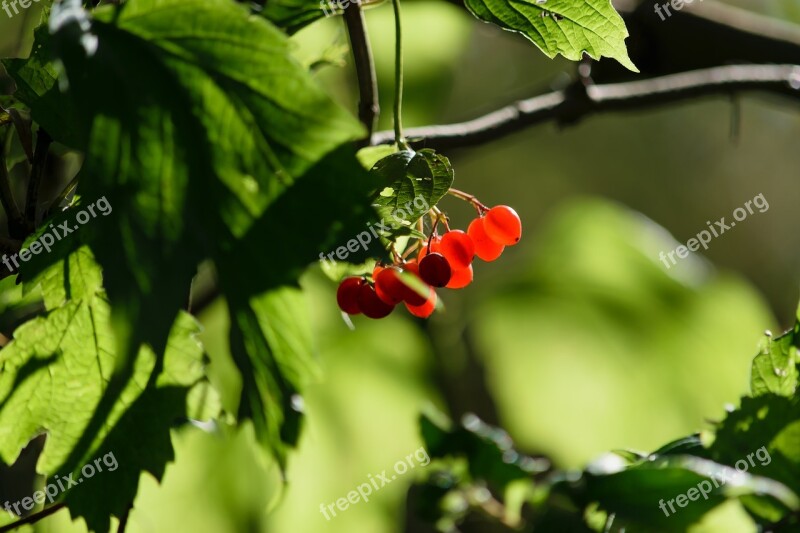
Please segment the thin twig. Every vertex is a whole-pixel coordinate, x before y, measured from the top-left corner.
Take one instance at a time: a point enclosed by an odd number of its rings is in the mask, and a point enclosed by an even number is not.
[[[395,84],[394,107],[394,139],[399,148],[403,149],[407,148],[403,132],[402,123],[403,73],[402,22],[400,4],[400,0],[392,0],[395,22]]]
[[[58,503],[39,512],[32,514],[13,523],[0,527],[0,533],[4,533],[12,531],[22,526],[35,523],[57,512],[66,506],[62,503]]]
[[[0,201],[7,215],[10,236],[13,238],[21,239],[27,236],[26,225],[23,217],[16,202],[11,189],[10,179],[6,163],[5,143],[1,143],[0,150]]]
[[[554,121],[563,126],[574,124],[586,117],[605,112],[639,110],[704,96],[720,94],[725,95],[747,91],[763,91],[800,98],[800,65],[731,65],[711,68],[631,82],[584,86],[580,81],[562,90],[520,101],[473,120],[461,123],[420,127],[407,130],[406,134],[412,145],[421,145],[438,149],[469,146],[491,141],[533,125]],[[375,134],[375,144],[393,143],[393,132],[383,131]]]
[[[31,169],[26,198],[25,218],[31,231],[37,226],[37,207],[40,187],[46,165],[48,154],[52,139],[46,131],[40,127],[37,133],[37,140]]]
[[[367,136],[360,145],[370,145],[379,113],[377,80],[370,43],[365,26],[365,21],[361,6],[358,2],[353,2],[344,12],[344,18],[348,33],[358,82],[359,92],[358,114],[360,120],[367,129]]]

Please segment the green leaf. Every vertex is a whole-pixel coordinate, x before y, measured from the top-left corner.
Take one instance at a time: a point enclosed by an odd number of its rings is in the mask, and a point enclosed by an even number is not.
[[[555,490],[565,490],[583,506],[596,501],[604,511],[615,515],[614,526],[630,525],[641,531],[683,531],[710,510],[728,498],[757,495],[761,498],[778,502],[790,509],[796,509],[800,503],[796,494],[784,485],[774,480],[747,473],[741,473],[732,468],[701,458],[682,455],[677,455],[642,461],[626,469],[612,460],[604,465],[602,461],[590,466],[579,481],[562,481]],[[675,501],[679,495],[686,495],[690,489],[695,489],[692,500],[687,499],[683,506],[676,505]],[[704,491],[698,489],[702,482]],[[674,503],[669,507],[670,499]],[[662,501],[665,508],[660,508]]]
[[[2,61],[9,75],[14,79],[16,86],[15,97],[32,109],[32,118],[56,140],[75,149],[85,150],[88,133],[88,122],[77,113],[68,96],[59,90],[57,70],[51,61],[51,39],[46,25],[42,25],[34,31],[34,46],[30,57],[25,59],[6,59]]]
[[[759,353],[753,360],[751,375],[751,391],[753,396],[771,393],[789,397],[795,394],[798,384],[798,364],[800,360],[798,356],[798,347],[800,347],[800,308],[797,320],[793,329],[776,338],[768,334],[759,346]]]
[[[770,393],[766,393],[754,398],[743,398],[740,408],[730,413],[719,425],[713,442],[709,448],[712,457],[715,461],[733,466],[738,462],[742,468],[746,467],[750,473],[771,478],[784,484],[796,492],[800,494],[800,398],[796,397],[788,398]],[[763,518],[775,520],[775,510],[761,505],[757,506],[748,501],[748,508]]]
[[[285,467],[288,447],[296,445],[299,435],[302,416],[302,399],[299,393],[304,383],[315,370],[311,355],[311,331],[305,300],[301,291],[295,288],[282,287],[244,301],[229,299],[231,319],[231,352],[242,374],[243,383],[242,398],[239,408],[239,421],[252,420],[257,437],[267,449],[273,450],[281,466]]]
[[[58,5],[51,19],[56,50],[62,62],[77,107],[93,118],[81,192],[89,201],[105,195],[114,208],[114,224],[106,224],[91,245],[105,272],[105,285],[114,309],[115,332],[126,353],[134,353],[140,342],[148,342],[160,354],[175,313],[185,304],[191,279],[200,260],[228,255],[235,240],[243,236],[288,187],[335,147],[362,136],[362,128],[353,117],[333,103],[290,56],[286,37],[266,20],[250,16],[244,7],[224,0],[131,0],[122,6],[98,9],[93,21],[73,3]],[[237,271],[233,283],[245,283]]]
[[[190,411],[192,391],[209,385],[203,380],[202,348],[194,337],[200,332],[199,324],[187,314],[180,314],[172,330],[166,351],[164,371],[155,382],[151,381],[129,405],[102,440],[94,445],[86,457],[94,459],[113,453],[121,467],[113,472],[104,471],[67,493],[66,502],[73,518],[84,517],[90,531],[109,531],[111,515],[119,517],[124,515],[136,497],[141,473],[148,472],[159,482],[163,477],[167,463],[175,460],[169,429],[175,426],[177,421],[196,414],[194,410]],[[213,410],[216,397],[212,388],[211,413],[219,414]],[[146,353],[148,362],[153,363],[155,356]],[[144,373],[136,381],[144,383]],[[141,390],[138,386],[131,390]]]
[[[353,147],[348,145],[339,148],[324,158],[275,201],[244,237],[233,243],[227,254],[215,259],[224,293],[240,297],[263,293],[282,286],[294,284],[309,264],[319,261],[359,263],[373,257],[382,257],[385,252],[380,242],[370,230],[377,218],[369,200],[376,187],[374,181],[356,159]],[[360,236],[365,244],[353,252],[345,248],[346,255],[344,260],[334,254],[339,249]]]
[[[46,309],[51,310],[58,308],[70,300],[78,302],[88,300],[102,289],[102,273],[90,248],[84,244],[86,235],[78,230],[64,236],[60,226],[65,222],[70,228],[74,223],[76,209],[70,209],[44,222],[35,233],[27,238],[22,248],[29,248],[38,240],[40,252],[31,256],[27,262],[20,261],[19,280],[22,284],[25,294],[32,293],[37,287],[41,287]]]
[[[613,58],[631,71],[639,72],[628,56],[625,43],[628,33],[623,20],[613,7],[610,0],[466,0],[465,5],[478,19],[496,24],[508,30],[522,33],[550,58],[560,54],[569,60],[578,61],[586,54],[595,59],[603,57]]]
[[[378,161],[370,172],[378,179],[379,191],[374,201],[378,212],[386,224],[394,229],[407,228],[428,212],[445,195],[452,185],[455,175],[448,159],[429,149],[424,149],[417,152],[403,151],[392,154]]]
[[[195,338],[200,326],[188,315],[180,315],[169,339],[164,360],[164,371],[157,380],[151,376],[157,358],[151,350],[143,348],[136,357],[134,376],[127,384],[99,433],[86,434],[87,427],[115,367],[114,344],[110,326],[108,302],[99,294],[72,301],[16,329],[13,341],[0,352],[0,460],[12,461],[33,436],[47,431],[47,442],[38,464],[39,471],[49,476],[74,474],[77,481],[81,476],[79,469],[86,463],[112,452],[122,468],[97,475],[66,494],[74,517],[83,516],[93,531],[108,531],[110,514],[121,516],[137,492],[140,471],[145,470],[160,478],[172,454],[168,430],[178,416],[186,416],[186,395],[193,384],[203,376],[202,351]]]
[[[325,16],[321,3],[316,3],[312,0],[267,0],[262,12],[261,13],[264,17],[279,27],[285,29],[288,34],[292,34],[298,31],[307,25]],[[332,9],[326,6],[326,11],[332,14]]]

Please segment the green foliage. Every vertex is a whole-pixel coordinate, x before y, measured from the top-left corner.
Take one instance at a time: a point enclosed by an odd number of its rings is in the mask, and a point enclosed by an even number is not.
[[[48,25],[38,28],[31,58],[3,61],[16,83],[15,103],[29,107],[35,122],[61,144],[85,152],[78,180],[81,198],[40,225],[24,244],[29,245],[55,225],[72,223],[75,211],[103,196],[113,208],[113,215],[57,242],[52,251],[23,264],[18,280],[23,290],[3,281],[0,309],[12,309],[40,297],[43,312],[16,329],[12,342],[0,352],[0,460],[12,464],[33,437],[47,432],[47,443],[36,467],[47,476],[75,474],[89,461],[113,451],[120,467],[60,496],[74,518],[83,517],[90,530],[108,532],[113,518],[125,516],[139,492],[143,472],[160,482],[174,454],[170,431],[177,421],[213,419],[214,437],[194,435],[195,445],[230,458],[230,450],[248,451],[249,466],[230,462],[241,473],[259,461],[250,439],[269,452],[272,482],[252,485],[271,494],[278,490],[273,463],[285,474],[291,449],[300,444],[305,386],[318,374],[307,300],[297,281],[319,253],[334,250],[382,218],[400,222],[390,233],[393,238],[414,233],[413,224],[435,207],[453,185],[454,172],[448,158],[429,149],[396,151],[395,147],[370,148],[357,154],[353,143],[366,135],[356,118],[336,104],[292,56],[287,36],[324,16],[318,4],[297,0],[268,0],[260,16],[228,0],[133,0],[92,10],[70,0],[55,7]],[[422,418],[423,441],[436,463],[424,485],[429,502],[424,515],[450,529],[478,508],[507,524],[581,530],[612,526],[651,531],[691,525],[724,501],[740,502],[755,521],[764,524],[788,518],[800,508],[800,406],[796,393],[798,377],[797,325],[791,333],[765,340],[753,362],[752,395],[714,427],[713,443],[693,435],[670,443],[650,454],[627,451],[605,457],[581,471],[557,471],[549,460],[516,450],[506,432],[469,415],[457,427]],[[608,0],[467,0],[466,5],[478,18],[524,34],[549,57],[611,57],[635,72],[624,46],[627,30]],[[230,355],[241,375],[240,389],[221,391],[239,405],[224,414],[207,379],[203,347],[195,340],[201,325],[185,311],[199,263],[212,266],[220,293],[226,300]],[[719,475],[732,475],[737,464],[753,452],[757,442],[772,459],[674,517],[664,517],[657,504]],[[371,269],[370,259],[386,255],[385,242],[377,238],[371,247],[350,254],[338,272]],[[261,525],[263,517],[253,512],[232,527],[247,531]],[[582,237],[606,230],[601,216],[591,219]],[[680,301],[684,290],[661,279],[663,292]],[[604,303],[637,315],[635,306],[610,298]],[[387,334],[375,336],[375,346],[386,345]],[[550,280],[541,277],[530,282],[544,288]],[[260,513],[259,500],[245,506]],[[211,468],[208,477],[225,475]],[[590,265],[597,270],[617,265]]]
[[[320,4],[307,0],[268,0],[262,11],[262,15],[277,26],[284,29],[288,34],[292,34],[313,22],[325,16]],[[330,14],[331,8],[325,6]]]
[[[88,135],[88,122],[85,116],[80,115],[77,109],[69,104],[68,97],[58,86],[58,74],[55,66],[51,61],[50,36],[46,25],[42,25],[35,30],[35,45],[30,57],[26,59],[6,59],[2,61],[9,74],[14,78],[17,89],[13,96],[30,108],[34,120],[54,137],[64,144],[77,149],[85,149]]]
[[[46,300],[48,312],[18,328],[10,345],[3,350],[0,359],[0,459],[10,464],[32,437],[47,428],[48,441],[38,465],[39,470],[48,475],[75,473],[75,480],[80,478],[79,468],[86,462],[110,452],[124,468],[109,472],[67,494],[73,516],[83,516],[93,531],[108,531],[110,514],[122,516],[138,490],[139,472],[147,471],[159,479],[172,456],[169,429],[177,417],[188,417],[187,396],[191,388],[203,378],[202,349],[194,337],[200,331],[196,320],[182,313],[172,329],[164,357],[163,374],[154,374],[156,355],[145,347],[135,357],[134,373],[99,432],[86,438],[85,432],[115,368],[116,360],[108,303],[97,282],[100,270],[85,247],[80,249],[49,269],[40,277],[43,288],[54,295]],[[99,507],[94,503],[102,495],[106,505]],[[66,303],[59,295],[70,294]],[[129,438],[134,432],[141,440]]]
[[[436,522],[456,524],[468,515],[463,508],[448,508],[447,503],[454,493],[465,489],[460,485],[464,468],[451,461],[458,458],[466,460],[471,485],[490,487],[501,501],[509,500],[506,489],[508,481],[527,478],[532,482],[525,491],[533,510],[526,518],[534,524],[560,528],[573,527],[578,517],[554,513],[552,506],[562,507],[566,498],[589,527],[599,511],[603,517],[604,529],[639,531],[683,531],[696,523],[711,510],[727,500],[739,500],[755,521],[764,525],[790,520],[800,512],[800,455],[797,444],[800,437],[800,398],[790,393],[798,386],[795,374],[791,381],[779,380],[776,392],[754,387],[755,396],[742,398],[741,406],[716,425],[710,444],[704,446],[701,438],[694,435],[668,443],[651,454],[623,451],[603,456],[580,472],[549,471],[546,476],[535,475],[543,470],[527,471],[514,468],[519,456],[502,453],[487,454],[485,446],[463,430],[445,432],[428,419],[422,419],[421,430],[432,456],[440,459],[439,470],[427,480],[426,493],[440,504],[427,508],[428,518]],[[764,384],[763,375],[777,376],[777,369],[786,368],[786,353],[793,345],[797,327],[767,344],[754,359],[754,383]],[[471,424],[479,435],[499,435],[491,441],[511,446],[504,432],[488,427],[471,415]],[[517,502],[507,501],[506,519],[517,514]],[[695,488],[683,505],[669,509],[679,495],[686,495]],[[770,352],[779,353],[778,357],[763,359]],[[481,503],[467,502],[478,509]]]
[[[371,172],[383,187],[375,199],[379,215],[394,224],[409,227],[436,205],[452,186],[454,173],[449,161],[446,157],[436,154],[433,150],[424,149],[417,152],[403,151],[389,155],[376,163]]]
[[[550,58],[560,54],[573,61],[578,61],[586,54],[595,59],[606,57],[615,59],[628,69],[639,72],[628,56],[624,42],[628,34],[624,22],[608,0],[466,0],[465,4],[476,17],[509,30],[522,33]]]
[[[753,360],[751,376],[751,389],[753,397],[768,393],[790,397],[794,395],[798,384],[798,367],[800,360],[797,353],[800,346],[800,314],[793,329],[778,337],[773,339],[771,334],[767,334],[760,347],[760,352]]]

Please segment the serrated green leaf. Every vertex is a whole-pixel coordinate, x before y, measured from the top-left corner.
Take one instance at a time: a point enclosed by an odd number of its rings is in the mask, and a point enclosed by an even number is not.
[[[417,152],[403,151],[392,154],[378,161],[371,171],[381,188],[374,201],[379,215],[394,229],[409,227],[436,205],[452,186],[454,173],[448,159],[429,149],[424,149]]]
[[[108,302],[100,295],[72,301],[25,324],[16,330],[13,341],[0,352],[0,459],[7,462],[15,457],[33,436],[47,431],[47,442],[38,464],[39,471],[49,476],[74,474],[77,481],[81,476],[79,469],[87,462],[112,452],[122,468],[104,472],[59,497],[68,497],[73,517],[84,516],[91,530],[108,532],[110,515],[122,516],[137,492],[140,471],[147,471],[160,479],[166,463],[173,457],[168,430],[178,416],[186,416],[186,397],[190,389],[203,375],[202,350],[194,337],[199,331],[198,323],[188,315],[180,315],[171,333],[164,358],[164,371],[157,379],[152,379],[156,358],[151,350],[143,348],[137,356],[132,376],[98,434],[84,434],[114,369],[115,357]]]
[[[743,398],[740,408],[728,414],[718,427],[713,442],[709,448],[712,457],[715,461],[732,466],[738,461],[744,461],[750,473],[771,478],[784,484],[796,492],[800,494],[800,398],[795,396],[790,398],[769,393],[765,393],[755,398]]]
[[[231,352],[242,374],[243,384],[238,420],[252,420],[257,437],[267,449],[273,450],[281,466],[285,467],[288,448],[297,445],[302,417],[302,398],[299,393],[303,385],[315,371],[311,355],[311,329],[304,297],[298,288],[282,287],[244,301],[229,298],[231,321]]]
[[[96,10],[90,24],[89,15],[70,3],[56,9],[51,19],[56,47],[78,108],[93,117],[82,191],[88,199],[106,194],[118,220],[99,235],[92,247],[105,272],[105,285],[114,307],[115,331],[120,343],[131,351],[144,341],[161,353],[171,320],[187,299],[189,284],[200,259],[227,255],[234,240],[241,238],[287,188],[332,149],[363,134],[356,119],[332,102],[290,56],[286,37],[266,20],[250,16],[244,7],[222,0],[131,0],[122,6]]]
[[[763,339],[759,347],[759,353],[753,360],[751,375],[751,392],[754,397],[767,393],[771,393],[789,397],[795,394],[798,384],[798,365],[800,361],[798,354],[798,347],[800,347],[800,311],[799,309],[798,318],[793,329],[775,339],[770,334]]]
[[[630,70],[639,72],[628,56],[625,43],[628,33],[623,20],[613,7],[610,0],[466,0],[465,5],[477,18],[523,34],[550,58],[560,54],[573,61],[578,61],[586,54],[595,59],[603,57],[613,58]]]

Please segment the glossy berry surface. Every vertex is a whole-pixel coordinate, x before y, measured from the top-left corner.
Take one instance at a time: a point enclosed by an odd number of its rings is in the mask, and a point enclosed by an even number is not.
[[[476,218],[469,225],[467,233],[472,239],[475,246],[475,255],[484,261],[490,262],[496,260],[503,253],[505,246],[494,241],[486,234],[484,218]]]
[[[450,281],[447,283],[446,288],[455,289],[463,288],[470,284],[473,280],[473,268],[470,264],[467,268],[453,271]]]
[[[400,303],[404,300],[407,293],[407,286],[401,281],[400,277],[401,269],[395,266],[382,268],[374,278],[375,282],[375,291],[378,297],[384,302],[391,305],[396,305]]]
[[[484,228],[489,238],[499,244],[506,245],[513,245],[520,241],[522,229],[520,217],[515,210],[507,206],[497,206],[488,210],[484,218]]]
[[[441,242],[439,248],[440,253],[446,258],[452,269],[457,270],[465,269],[472,263],[475,253],[475,246],[471,237],[465,232],[461,230],[454,230],[448,232],[442,236]]]
[[[364,315],[370,318],[377,319],[386,317],[393,311],[394,305],[388,304],[381,300],[372,286],[364,282],[358,289],[357,301],[359,308]]]
[[[413,315],[420,318],[427,318],[432,314],[436,307],[437,297],[435,290],[431,286],[428,299],[423,298],[423,303],[420,305],[410,305],[407,301],[405,305],[409,312]]]
[[[429,253],[436,252],[440,252],[441,240],[441,236],[432,236],[428,241],[424,241],[421,246],[420,251],[417,259],[420,263],[424,257]],[[428,246],[428,242],[430,242],[430,247]]]
[[[437,252],[433,252],[425,255],[419,264],[420,276],[423,281],[434,287],[445,287],[450,280],[452,271],[448,262],[444,256]]]
[[[355,277],[348,277],[341,282],[337,290],[337,302],[340,309],[346,313],[353,315],[361,313],[357,299],[360,288],[364,282],[363,278]]]

